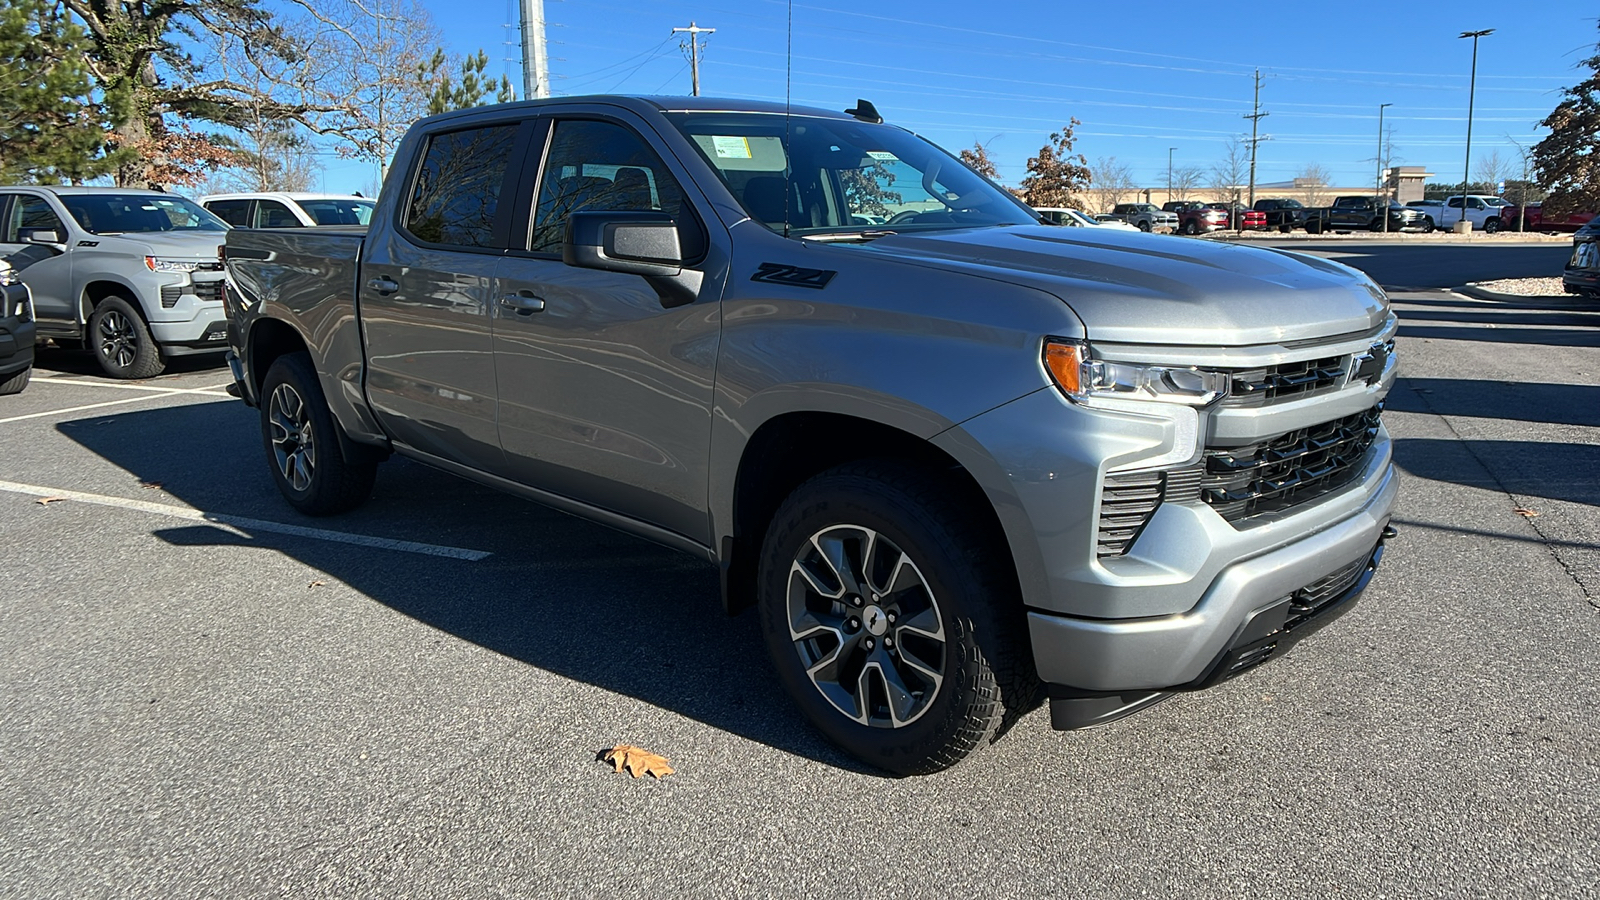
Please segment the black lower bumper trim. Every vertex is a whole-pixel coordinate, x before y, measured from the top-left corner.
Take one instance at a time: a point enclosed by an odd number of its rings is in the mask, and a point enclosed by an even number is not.
[[[1072,730],[1110,723],[1143,710],[1178,692],[1205,690],[1283,654],[1296,643],[1330,623],[1352,607],[1368,585],[1383,556],[1385,543],[1398,535],[1392,525],[1385,525],[1380,539],[1350,584],[1332,597],[1307,598],[1304,590],[1251,613],[1229,644],[1198,680],[1162,689],[1117,692],[1087,691],[1061,685],[1045,685],[1050,704],[1052,729]]]

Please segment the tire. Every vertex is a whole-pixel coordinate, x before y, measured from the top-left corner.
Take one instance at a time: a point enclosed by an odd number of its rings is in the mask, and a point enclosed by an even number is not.
[[[352,463],[343,459],[335,424],[307,352],[282,355],[271,365],[262,386],[260,408],[263,444],[275,483],[290,505],[306,515],[325,516],[345,512],[360,506],[370,496],[376,473],[376,463]]]
[[[1425,217],[1422,229],[1423,233],[1428,234],[1433,233],[1436,229],[1435,223],[1431,217]]]
[[[1322,226],[1320,220],[1309,220],[1305,227],[1308,234],[1314,235],[1318,235],[1322,233]]]
[[[1199,229],[1196,220],[1191,219],[1182,224],[1182,233],[1193,236],[1199,234]]]
[[[1150,233],[1152,230],[1151,222],[1147,221],[1140,221],[1136,226],[1143,232]]]
[[[778,677],[804,715],[829,739],[864,762],[900,775],[924,774],[948,768],[989,743],[1034,705],[1038,689],[1019,593],[1002,538],[977,525],[975,516],[952,498],[947,481],[897,463],[868,461],[844,465],[811,478],[786,498],[767,531],[761,554],[758,603],[763,634]],[[891,673],[901,693],[891,701]]]
[[[1488,234],[1493,234],[1498,232],[1501,227],[1501,223],[1500,219],[1495,217],[1485,219],[1483,226],[1483,231]]]
[[[1293,231],[1293,224],[1285,223],[1278,226],[1279,233],[1288,234]]]
[[[32,365],[0,381],[0,396],[17,394],[23,391],[29,382],[31,375]]]
[[[1376,218],[1369,223],[1368,228],[1369,232],[1382,232],[1384,229],[1384,221],[1380,218]]]
[[[102,369],[113,378],[138,380],[154,377],[164,371],[165,363],[141,315],[128,300],[120,296],[111,296],[100,301],[89,317],[88,340]]]

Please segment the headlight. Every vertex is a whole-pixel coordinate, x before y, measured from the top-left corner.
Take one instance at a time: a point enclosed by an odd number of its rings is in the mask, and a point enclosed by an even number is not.
[[[1207,406],[1227,395],[1230,387],[1230,376],[1226,373],[1202,370],[1198,368],[1112,362],[1095,359],[1088,343],[1053,339],[1045,341],[1044,364],[1059,387],[1074,401],[1084,403],[1096,398],[1151,401],[1201,407]]]
[[[196,261],[173,260],[147,256],[144,263],[151,271],[162,272],[188,273],[197,270],[203,263]]]

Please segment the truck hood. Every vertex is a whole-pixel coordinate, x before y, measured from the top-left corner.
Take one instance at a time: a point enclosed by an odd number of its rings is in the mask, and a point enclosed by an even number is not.
[[[1369,331],[1382,325],[1388,314],[1388,299],[1369,277],[1347,266],[1303,254],[1177,237],[1085,228],[1024,226],[885,236],[862,248],[906,261],[1028,286],[1056,295],[1083,321],[1090,340],[1168,345],[1229,346],[1308,341]]]
[[[142,232],[100,236],[102,248],[114,247],[143,255],[180,259],[201,259],[214,261],[218,258],[217,249],[225,240],[226,232]]]

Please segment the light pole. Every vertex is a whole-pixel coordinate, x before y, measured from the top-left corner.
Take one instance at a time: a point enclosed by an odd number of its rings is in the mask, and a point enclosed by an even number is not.
[[[1468,223],[1465,230],[1470,232],[1471,226],[1467,216],[1467,194],[1470,177],[1470,163],[1471,133],[1475,100],[1475,85],[1476,63],[1479,38],[1493,33],[1494,28],[1476,31],[1462,32],[1458,38],[1471,38],[1473,42],[1471,73],[1469,84],[1469,113],[1467,123],[1466,152],[1459,221]]]
[[[1382,231],[1387,234],[1389,214],[1386,207],[1383,203],[1383,126],[1384,110],[1395,104],[1389,103],[1382,103],[1379,108],[1378,145],[1376,161],[1377,165],[1377,175],[1375,191],[1375,207],[1380,208],[1383,219]]]
[[[1169,148],[1169,160],[1167,186],[1167,199],[1169,203],[1173,200],[1173,154],[1176,148]]]

